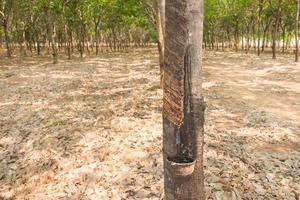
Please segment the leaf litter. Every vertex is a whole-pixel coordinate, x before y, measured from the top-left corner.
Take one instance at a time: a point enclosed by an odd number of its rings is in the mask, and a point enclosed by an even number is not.
[[[99,199],[103,200],[140,199],[161,199],[163,189],[162,144],[162,92],[159,86],[159,72],[156,49],[137,49],[127,53],[107,53],[97,57],[91,56],[82,60],[62,61],[57,65],[48,64],[45,58],[28,58],[21,61],[2,61],[0,79],[0,199]],[[204,59],[204,90],[208,108],[206,112],[205,165],[205,183],[207,199],[300,199],[300,151],[299,122],[300,110],[298,102],[300,92],[298,87],[300,70],[299,66],[288,61],[287,56],[274,61],[266,57],[258,58],[254,56],[225,52],[206,52]]]

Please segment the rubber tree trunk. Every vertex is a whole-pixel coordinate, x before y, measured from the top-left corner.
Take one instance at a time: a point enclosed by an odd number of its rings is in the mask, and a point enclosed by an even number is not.
[[[281,49],[282,47],[282,53],[286,52],[285,51],[286,36],[286,25],[285,24],[281,26],[282,32],[282,44]]]
[[[240,21],[236,20],[235,25],[234,36],[235,42],[234,47],[235,45],[235,51],[238,52],[239,38],[238,39],[239,30],[238,32],[239,28],[239,22]]]
[[[271,23],[271,20],[268,20],[266,23],[265,27],[263,27],[263,36],[262,47],[261,52],[264,52],[266,46],[267,38],[267,34],[269,27]]]
[[[11,58],[12,54],[11,46],[10,45],[10,41],[8,27],[8,20],[4,19],[3,26],[5,38],[6,49],[7,57],[10,58]]]
[[[261,46],[260,48],[261,42],[261,34],[262,20],[262,16],[261,18],[263,7],[263,0],[259,0],[259,6],[258,21],[258,25],[257,34],[258,38],[257,51],[257,55],[260,56],[261,52]]]
[[[279,21],[278,23],[278,19],[277,16],[273,25],[272,34],[272,58],[275,59],[276,59],[276,41],[277,37],[278,25]]]
[[[203,0],[166,0],[166,16],[164,70],[164,81],[163,86],[164,90],[163,111],[163,147],[164,169],[164,178],[165,200],[205,200],[204,189],[203,160],[203,133],[205,103],[202,96],[201,82],[202,70],[202,48],[203,26]]]
[[[300,5],[300,0],[298,0],[297,3],[297,11],[296,15],[295,30],[295,43],[296,47],[295,52],[295,62],[298,62],[299,50],[299,46],[298,48],[299,44],[298,37],[299,19]]]
[[[96,27],[95,30],[95,36],[96,50],[96,55],[99,55],[99,38],[98,31],[98,27]]]
[[[58,62],[58,51],[57,44],[55,38],[56,40],[56,28],[54,24],[51,37],[52,56],[53,58],[53,64],[57,64]]]
[[[94,19],[94,25],[95,23],[94,27],[95,25],[94,29],[95,35],[96,51],[96,55],[100,54],[99,53],[99,46],[100,40],[99,42],[100,38],[99,29],[100,20],[98,19]]]
[[[161,82],[160,82],[162,87],[163,79],[163,74],[164,56],[164,41],[165,21],[165,0],[156,0],[155,4],[156,10],[156,26],[158,37],[158,44],[159,58],[160,72]]]
[[[276,59],[276,46],[277,34],[279,27],[280,20],[281,4],[282,0],[279,0],[278,3],[278,8],[276,10],[274,22],[272,32],[272,51],[273,57],[271,58]]]
[[[37,55],[39,56],[41,53],[41,42],[39,37],[39,33],[36,34],[37,40]]]
[[[26,48],[26,31],[23,23],[22,30],[22,36],[21,49],[21,53],[24,57],[25,56],[27,55]]]
[[[71,44],[70,40],[71,41],[70,37],[70,33],[71,31],[67,25],[65,25],[65,30],[66,44],[66,48],[69,61],[71,58]]]

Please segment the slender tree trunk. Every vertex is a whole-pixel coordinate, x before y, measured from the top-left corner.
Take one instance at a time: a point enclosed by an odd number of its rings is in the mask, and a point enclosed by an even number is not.
[[[288,49],[288,45],[289,45],[291,40],[289,39],[290,37],[290,33],[288,33],[287,36],[287,38],[285,46],[285,51],[289,50]]]
[[[40,46],[41,45],[39,40],[37,41],[37,54],[39,56],[41,54],[41,46]],[[39,38],[38,38],[39,39]]]
[[[271,23],[271,20],[269,20],[266,22],[266,26],[264,27],[263,34],[262,49],[261,51],[264,52],[265,48],[267,45],[266,43],[268,42],[267,37],[268,30]]]
[[[275,59],[276,59],[276,33],[277,29],[276,31],[277,23],[277,18],[273,25],[272,34],[272,58]]]
[[[275,59],[276,59],[276,45],[277,33],[279,25],[279,18],[278,13],[277,15],[274,22],[272,32],[272,58]]]
[[[244,36],[242,36],[241,40],[242,38],[242,50],[243,52],[245,48],[244,43]]]
[[[250,44],[250,26],[248,23],[247,28],[247,39],[246,54],[250,53],[249,52],[250,48],[251,45]]]
[[[64,47],[65,51],[67,54],[68,56],[69,52],[69,40],[68,36],[69,36],[68,32],[68,28],[67,25],[65,25],[64,30],[65,39],[64,43]],[[68,58],[69,60],[69,55]]]
[[[22,35],[21,50],[21,54],[25,56],[27,55],[26,48],[26,33],[24,24],[23,23],[22,31]]]
[[[224,51],[224,32],[222,32],[222,51]]]
[[[266,36],[266,32],[264,32],[263,35],[262,47],[261,52],[264,52],[265,46]]]
[[[7,53],[7,57],[10,58],[11,58],[12,54],[11,46],[10,45],[10,41],[8,27],[8,20],[6,19],[4,19],[3,23],[3,27],[4,31],[5,41]]]
[[[29,42],[29,50],[32,56],[32,50],[33,52],[32,47],[32,41],[30,37]]]
[[[286,38],[285,40],[286,36],[286,27],[287,26],[283,25],[282,30],[282,53],[286,52],[285,51],[285,44]]]
[[[37,27],[35,30],[35,35],[37,43],[37,55],[40,56],[41,52],[41,42],[39,30]]]
[[[259,0],[259,8],[258,21],[258,25],[257,34],[258,38],[257,51],[257,55],[260,56],[261,50],[260,44],[261,42],[261,29],[262,21],[261,17],[263,6],[263,0]]]
[[[235,45],[235,51],[238,52],[238,47],[239,43],[238,45],[239,41],[238,34],[239,34],[238,29],[239,31],[239,24],[238,20],[236,20],[235,27],[235,31],[234,36],[235,42],[234,47]]]
[[[79,48],[80,56],[82,59],[83,55],[83,43],[81,39],[80,39],[79,44]]]
[[[202,46],[203,14],[203,0],[166,0],[166,26],[165,49],[164,82],[163,129],[164,129],[163,140],[164,173],[165,199],[170,200],[204,200],[204,185],[203,162],[203,135],[204,113],[205,107],[201,87]]]
[[[52,52],[53,60],[53,64],[57,64],[58,62],[58,53],[57,44],[55,38],[56,40],[56,29],[55,25],[53,25],[53,29],[51,37],[51,42]]]
[[[299,53],[299,47],[298,32],[299,26],[298,28],[299,24],[299,20],[300,4],[300,0],[298,0],[297,3],[297,11],[296,15],[295,30],[295,43],[296,47],[295,52],[295,62],[298,62],[299,58],[298,59]]]
[[[95,27],[95,35],[96,39],[95,37],[96,49],[96,55],[100,54],[99,53],[99,38],[98,31],[98,27]]]
[[[65,29],[66,45],[68,58],[70,61],[71,57],[71,31],[67,25],[65,25]]]
[[[86,49],[89,56],[90,54],[90,42],[88,38],[86,42],[85,41],[86,47]]]
[[[165,21],[165,0],[155,0],[156,16],[156,26],[158,37],[158,46],[159,56],[160,74],[161,81],[160,83],[162,88],[164,69],[163,71],[164,63],[164,39]]]

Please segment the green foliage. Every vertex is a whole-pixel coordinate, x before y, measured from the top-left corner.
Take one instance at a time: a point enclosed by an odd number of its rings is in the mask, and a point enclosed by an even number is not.
[[[296,1],[284,0],[205,0],[205,16],[204,31],[208,41],[219,39],[220,42],[224,36],[225,32],[227,36],[226,38],[233,36],[237,34],[239,38],[246,37],[249,30],[255,31],[251,34],[257,37],[263,32],[263,27],[267,26],[267,24],[275,21],[277,16],[279,19],[280,26],[283,26],[287,32],[289,32],[292,37],[294,29],[296,14]],[[271,26],[269,26],[267,34],[271,34]]]
[[[151,38],[155,38],[154,33],[154,27],[149,22],[148,17],[144,11],[143,6],[140,0],[52,0],[0,0],[0,12],[12,16],[9,27],[12,38],[12,42],[20,43],[23,39],[24,31],[25,33],[27,42],[39,40],[45,43],[51,34],[50,28],[56,27],[57,39],[62,40],[66,40],[68,34],[73,36],[74,41],[83,41],[92,36],[97,42],[101,36],[108,44],[112,39],[119,42],[134,42],[134,37],[131,35],[136,35],[136,32],[145,34]],[[3,19],[2,13],[0,19]]]

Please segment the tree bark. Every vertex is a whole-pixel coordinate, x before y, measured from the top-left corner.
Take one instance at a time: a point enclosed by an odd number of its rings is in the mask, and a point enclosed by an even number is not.
[[[279,25],[279,18],[280,17],[276,16],[273,26],[272,33],[272,58],[275,59],[276,59],[276,45],[277,33]]]
[[[276,19],[273,25],[272,34],[272,58],[275,59],[276,59],[276,39],[277,25],[277,19]]]
[[[57,64],[58,62],[58,53],[57,44],[55,38],[56,40],[56,28],[54,24],[53,27],[51,38],[52,53],[53,59],[53,64]]]
[[[269,27],[271,23],[271,20],[268,19],[266,23],[266,27],[265,25],[263,32],[263,36],[262,47],[261,52],[264,52],[266,45],[267,38],[267,34]]]
[[[272,33],[272,49],[273,59],[276,59],[276,47],[277,33],[279,28],[281,9],[281,4],[282,0],[279,0],[278,3],[278,7],[276,8],[275,17],[274,15],[275,19],[273,26]]]
[[[6,47],[7,53],[7,57],[10,58],[11,58],[12,54],[10,43],[9,33],[8,28],[8,20],[6,19],[3,20],[3,25],[5,40]]]
[[[298,62],[299,50],[298,45],[299,47],[298,34],[299,19],[300,5],[300,0],[298,0],[297,3],[297,11],[296,15],[295,30],[295,43],[296,47],[295,52],[295,62]]]
[[[70,61],[71,57],[71,32],[70,28],[66,25],[65,24],[65,29],[66,45],[68,58]]]
[[[239,41],[238,35],[239,31],[238,33],[239,27],[239,22],[236,18],[235,25],[234,36],[235,42],[234,47],[235,45],[235,51],[238,52],[238,47],[239,43],[238,45]]]
[[[250,49],[251,44],[250,43],[250,26],[251,25],[247,24],[247,29],[246,27],[247,31],[247,35],[246,38],[247,36],[247,41],[246,54],[248,54]]]
[[[263,4],[263,0],[259,0],[259,8],[258,21],[258,25],[257,34],[258,38],[257,51],[257,55],[260,56],[261,52],[261,46],[260,48],[261,38],[261,33],[262,19],[261,15],[262,15]]]
[[[203,161],[203,136],[204,114],[205,106],[202,94],[201,84],[202,62],[203,0],[166,0],[166,20],[164,70],[164,83],[163,128],[164,132],[163,137],[164,178],[165,195],[165,199],[170,200],[204,200],[204,184]]]
[[[158,45],[159,57],[160,73],[161,81],[160,83],[162,87],[163,80],[163,76],[164,54],[164,39],[165,23],[164,25],[165,19],[165,0],[154,0],[156,1],[155,5],[156,9],[156,22],[158,37]]]

